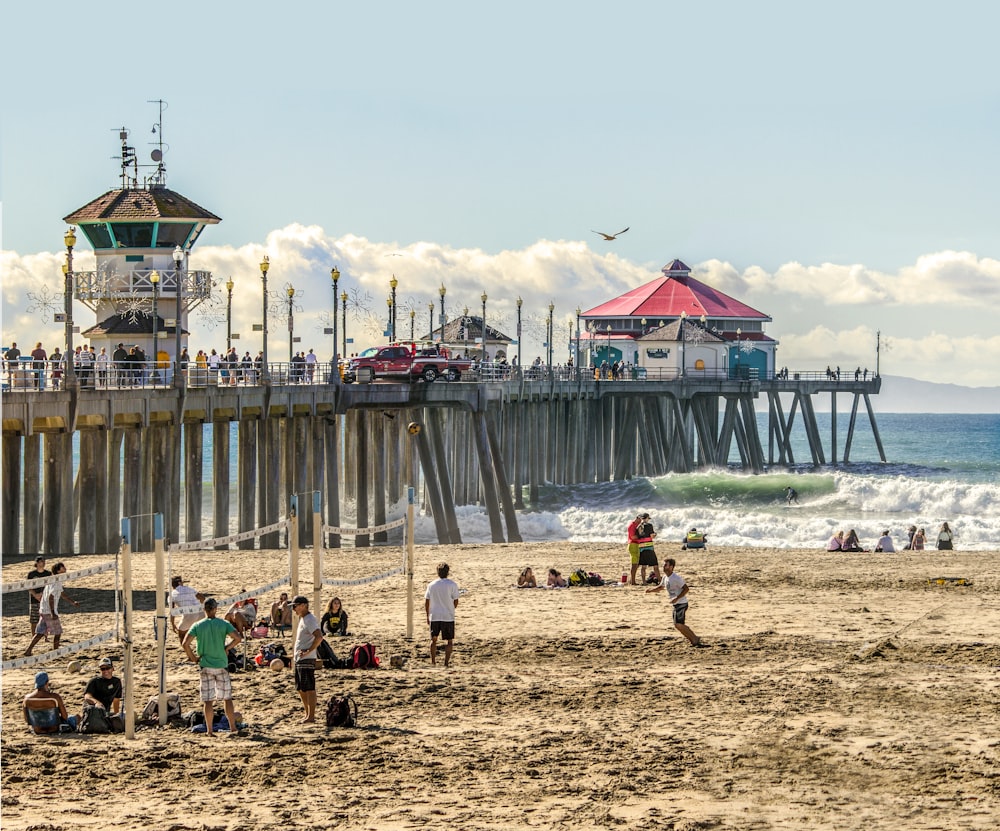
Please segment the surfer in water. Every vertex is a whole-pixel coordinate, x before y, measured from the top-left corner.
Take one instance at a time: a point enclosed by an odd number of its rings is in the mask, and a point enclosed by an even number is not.
[[[789,486],[784,489],[785,497],[787,505],[798,504],[798,495],[797,491],[793,488]]]

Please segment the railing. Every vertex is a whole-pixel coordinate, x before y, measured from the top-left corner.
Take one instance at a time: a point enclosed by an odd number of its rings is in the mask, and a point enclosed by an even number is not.
[[[591,382],[707,381],[717,382],[733,380],[764,381],[775,384],[786,382],[791,386],[800,381],[819,381],[849,384],[858,381],[874,381],[876,376],[869,371],[842,373],[839,378],[824,371],[781,371],[762,377],[755,368],[734,366],[726,370],[687,370],[683,378],[677,368],[647,368],[624,365],[615,371],[606,367],[593,368],[535,365],[520,367],[505,363],[489,362],[477,364],[461,375],[459,383],[485,383],[518,380],[534,383],[554,381]],[[82,389],[161,389],[175,386],[175,361],[142,361],[78,362],[74,369],[78,386]],[[181,369],[184,386],[191,389],[215,387],[248,387],[261,385],[263,378],[260,363],[221,364],[216,367],[189,362]],[[28,357],[14,363],[4,362],[1,374],[4,390],[58,391],[65,388],[64,363],[60,361],[35,362]],[[269,381],[273,385],[325,385],[331,383],[331,362],[268,362]]]

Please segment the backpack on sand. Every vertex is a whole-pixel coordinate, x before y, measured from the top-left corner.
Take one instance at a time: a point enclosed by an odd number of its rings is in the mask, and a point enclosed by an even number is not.
[[[85,704],[80,722],[78,728],[78,733],[95,734],[108,734],[112,733],[112,726],[106,711],[101,707]]]
[[[341,727],[353,727],[357,725],[357,705],[349,694],[333,695],[328,701],[325,718],[327,729]]]
[[[571,573],[568,581],[570,586],[581,586],[589,584],[589,574],[584,570],[580,569]]]
[[[369,642],[353,647],[347,660],[347,668],[354,669],[377,669],[379,662],[376,653],[375,647]]]

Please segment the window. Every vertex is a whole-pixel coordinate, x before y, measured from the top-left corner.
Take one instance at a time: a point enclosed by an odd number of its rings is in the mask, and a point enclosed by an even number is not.
[[[696,370],[701,370],[701,371],[705,370],[705,364],[703,359],[698,359],[695,361],[694,368]]]
[[[157,226],[156,248],[168,248],[172,249],[179,244],[184,249],[187,239],[194,227],[193,223],[171,223],[159,222]]]
[[[112,223],[112,228],[118,248],[151,248],[154,227],[153,223]]]
[[[107,227],[104,223],[92,225],[80,225],[81,229],[87,237],[94,249],[109,249],[114,247],[111,237]]]

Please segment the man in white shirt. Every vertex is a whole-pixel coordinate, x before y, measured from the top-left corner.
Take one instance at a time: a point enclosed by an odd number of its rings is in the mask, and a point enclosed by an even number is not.
[[[317,695],[315,685],[315,667],[318,645],[323,639],[319,621],[309,610],[309,599],[300,595],[293,598],[292,605],[294,613],[299,616],[294,645],[294,669],[296,686],[305,709],[305,715],[301,723],[314,723],[315,719]]]
[[[894,544],[888,530],[885,530],[876,545],[874,550],[877,552],[895,552]]]
[[[450,570],[448,563],[441,563],[436,567],[438,578],[429,584],[425,593],[425,610],[431,634],[431,643],[430,652],[432,664],[436,664],[437,642],[439,636],[446,641],[444,667],[449,666],[452,653],[455,629],[455,616],[459,598],[458,584],[447,578]]]
[[[666,559],[664,565],[664,575],[660,584],[646,590],[646,593],[653,593],[667,590],[672,608],[674,627],[686,638],[693,647],[701,647],[705,645],[701,640],[685,622],[686,612],[688,608],[688,587],[683,577],[674,572],[675,564],[675,559]]]
[[[313,349],[310,349],[305,358],[306,365],[307,383],[312,384],[314,380],[317,358]]]
[[[173,577],[171,581],[172,589],[170,596],[171,609],[178,608],[191,608],[203,604],[205,600],[205,595],[184,584],[182,577],[178,575]],[[202,608],[198,611],[185,614],[181,616],[170,615],[171,628],[177,633],[181,643],[193,624],[206,616]]]

